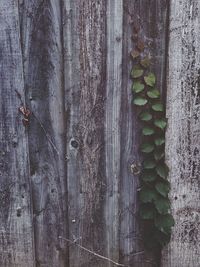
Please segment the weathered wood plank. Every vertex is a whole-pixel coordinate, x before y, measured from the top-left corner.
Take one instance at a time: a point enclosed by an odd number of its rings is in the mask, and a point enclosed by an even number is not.
[[[0,199],[0,266],[5,267],[9,267],[13,266],[18,267],[35,266],[34,261],[34,243],[32,218],[30,178],[29,169],[29,155],[27,137],[27,131],[22,122],[22,117],[17,109],[20,107],[20,101],[15,91],[16,89],[21,95],[24,101],[24,87],[23,72],[22,57],[20,41],[20,30],[18,8],[17,1],[3,0],[0,3],[0,71],[1,75],[0,84],[0,116],[1,120],[0,125]]]
[[[133,108],[132,99],[130,73],[132,64],[130,58],[130,52],[133,48],[133,44],[131,37],[133,33],[132,28],[132,22],[139,25],[141,38],[148,46],[148,50],[152,58],[152,65],[157,77],[157,86],[163,93],[163,99],[165,95],[165,71],[167,47],[166,33],[168,21],[168,2],[159,0],[155,1],[144,0],[138,1],[127,1],[123,3],[124,14],[123,27],[123,76],[121,102],[121,118],[120,122],[121,134],[121,168],[120,195],[120,257],[123,262],[131,266],[155,266],[155,262],[158,255],[153,256],[146,252],[135,256],[134,253],[145,250],[141,238],[141,234],[140,223],[138,219],[138,199],[137,199],[139,184],[138,176],[131,172],[131,165],[138,167],[142,163],[138,153],[140,140],[140,127],[137,118],[137,114]]]
[[[165,71],[166,67],[167,39],[169,12],[169,1],[167,0],[161,1],[163,0],[142,0],[138,1],[136,0],[129,4],[127,0],[126,8],[125,12],[132,15],[132,20],[137,23],[137,24],[141,30],[142,36],[145,40],[145,44],[148,45],[149,53],[152,57],[153,61],[152,67],[156,73],[157,77],[157,85],[159,90],[163,91],[163,97],[165,97],[166,86],[165,85],[166,79],[166,75]]]
[[[107,60],[106,64],[107,68],[106,79],[106,92],[105,115],[105,156],[106,184],[107,188],[106,193],[105,211],[106,231],[106,238],[107,256],[119,262],[120,259],[119,254],[120,243],[119,245],[119,218],[120,214],[119,210],[120,184],[121,171],[120,167],[121,151],[121,109],[122,81],[122,60],[123,20],[123,1],[117,1],[107,0],[107,33],[106,37],[107,41]]]
[[[105,30],[106,26],[105,15],[106,1],[65,0],[65,25],[64,29],[65,49],[65,73],[66,107],[68,118],[67,151],[68,161],[67,173],[68,177],[68,189],[69,195],[68,199],[69,211],[69,239],[75,239],[85,247],[106,256],[106,242],[105,238],[106,228],[104,214],[105,193],[106,189],[104,145],[104,114],[105,92],[105,75],[106,67],[105,63],[106,55]],[[70,246],[70,267],[83,266],[81,267],[98,266],[107,266],[107,262],[100,260],[96,257],[81,251],[75,246]]]
[[[199,159],[200,137],[200,85],[199,81],[200,69],[200,31],[199,27],[200,21],[200,1],[186,0],[184,1],[171,1],[170,21],[169,50],[168,84],[167,97],[167,110],[168,124],[166,150],[167,160],[170,171],[172,211],[176,222],[173,232],[171,243],[163,253],[162,266],[171,267],[177,266],[188,267],[195,267],[200,266],[200,203],[199,205],[200,195],[199,179],[200,169]]]
[[[31,120],[29,131],[29,139],[30,161],[34,210],[34,224],[35,234],[36,260],[37,266],[59,267],[66,266],[68,261],[67,244],[58,238],[67,235],[67,194],[65,160],[65,133],[63,87],[63,69],[62,46],[62,22],[61,1],[33,1],[24,1],[20,7],[23,48],[24,71],[26,95],[27,102],[33,113]]]

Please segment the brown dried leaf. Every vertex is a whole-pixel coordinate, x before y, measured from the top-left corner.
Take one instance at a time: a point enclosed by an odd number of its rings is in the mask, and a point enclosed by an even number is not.
[[[143,41],[139,40],[138,39],[137,48],[141,51],[143,51],[145,47],[145,45]]]
[[[135,59],[140,55],[140,52],[137,50],[133,50],[131,53],[132,58]]]

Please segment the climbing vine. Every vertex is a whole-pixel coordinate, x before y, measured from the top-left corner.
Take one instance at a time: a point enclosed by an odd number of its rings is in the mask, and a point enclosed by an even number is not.
[[[148,53],[146,45],[139,37],[139,32],[138,28],[134,26],[133,39],[134,37],[134,48],[131,54],[133,61],[133,68],[131,72],[131,76],[133,80],[132,90],[133,92],[133,104],[137,107],[138,115],[141,125],[141,141],[140,152],[142,153],[143,161],[140,177],[141,188],[139,192],[140,208],[140,216],[144,224],[144,237],[145,245],[149,248],[161,248],[169,242],[171,234],[171,229],[174,224],[174,220],[170,212],[170,202],[168,196],[170,185],[167,179],[168,173],[168,168],[165,162],[165,130],[167,126],[167,121],[165,117],[165,109],[160,95],[160,91],[156,87],[156,75],[151,70],[152,61]]]

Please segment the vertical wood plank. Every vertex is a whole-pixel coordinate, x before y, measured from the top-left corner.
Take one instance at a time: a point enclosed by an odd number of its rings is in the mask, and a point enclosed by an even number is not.
[[[122,64],[122,73],[121,98],[120,121],[121,146],[120,157],[120,194],[119,205],[120,209],[119,218],[119,232],[120,242],[119,246],[120,252],[120,261],[127,265],[142,266],[141,258],[145,258],[143,254],[136,256],[133,254],[139,251],[143,251],[143,245],[141,241],[141,236],[138,227],[138,202],[137,198],[139,185],[138,177],[132,171],[132,165],[140,168],[139,141],[139,126],[136,115],[133,110],[132,93],[131,89],[132,83],[130,76],[132,65],[130,54],[133,48],[132,37],[132,17],[136,18],[135,13],[139,14],[135,1],[128,1],[123,1],[123,36],[122,43],[123,47]]]
[[[153,1],[146,0],[136,1],[130,1],[128,0],[123,2],[124,17],[123,22],[123,67],[122,72],[123,76],[121,93],[121,118],[120,122],[121,136],[121,153],[120,160],[121,164],[120,193],[120,258],[123,263],[132,266],[156,266],[157,255],[152,255],[146,251],[137,255],[133,254],[144,250],[144,245],[142,240],[140,222],[138,216],[138,193],[139,183],[138,176],[131,172],[131,166],[135,166],[139,167],[141,163],[141,159],[139,155],[140,131],[140,125],[137,119],[137,115],[133,107],[131,90],[132,82],[130,79],[130,75],[132,64],[130,56],[134,44],[131,38],[133,33],[132,28],[132,22],[139,25],[141,37],[148,46],[149,53],[152,57],[152,65],[157,77],[157,86],[165,99],[165,72],[167,45],[166,33],[168,21],[168,1],[163,1],[159,0]]]
[[[168,247],[163,253],[162,266],[170,267],[177,266],[185,266],[195,267],[200,266],[200,258],[199,256],[200,246],[199,242],[200,238],[200,206],[199,202],[200,196],[199,180],[200,166],[199,162],[200,132],[200,85],[199,81],[200,69],[200,31],[199,27],[200,21],[200,2],[192,0],[188,1],[171,1],[170,14],[169,53],[168,81],[167,100],[167,110],[168,124],[166,150],[167,160],[170,171],[172,212],[175,219],[175,224],[171,241]]]
[[[67,235],[67,192],[65,162],[65,135],[63,81],[62,20],[61,1],[33,1],[23,1],[21,7],[21,21],[23,48],[23,54],[26,96],[27,102],[33,113],[32,116],[29,129],[29,139],[30,161],[34,209],[34,218],[36,257],[37,266],[59,267],[66,266],[68,261],[67,244],[58,238]]]
[[[65,25],[64,29],[65,51],[65,81],[66,103],[67,116],[68,120],[67,147],[68,165],[67,169],[69,198],[68,196],[69,214],[69,238],[72,240],[77,239],[77,242],[87,248],[100,254],[105,255],[106,245],[105,234],[106,230],[104,214],[105,193],[106,189],[104,145],[104,113],[106,69],[105,60],[106,47],[105,38],[106,17],[105,13],[106,1],[82,0],[65,0]],[[80,250],[75,246],[70,246],[69,250],[70,267],[82,266],[83,267],[102,266],[107,266],[107,262]]]
[[[120,190],[119,186],[120,184],[120,171],[121,145],[120,141],[121,133],[121,122],[120,118],[121,110],[122,80],[122,47],[123,31],[122,33],[123,25],[123,5],[121,0],[117,1],[107,0],[107,36],[106,34],[107,41],[107,60],[106,64],[107,68],[106,79],[106,92],[105,115],[105,159],[106,181],[107,190],[106,193],[105,214],[106,226],[106,240],[107,254],[109,258],[115,259],[115,261],[119,262],[119,204]],[[110,263],[108,266],[112,266]]]
[[[167,90],[165,85],[166,81],[166,65],[167,41],[168,43],[167,36],[168,30],[169,8],[169,1],[167,0],[161,1],[163,0],[143,0],[139,1],[135,0],[136,1],[131,1],[132,3],[127,4],[125,12],[129,11],[127,15],[131,13],[133,21],[137,23],[140,29],[141,29],[142,37],[145,41],[145,43],[148,47],[150,56],[152,56],[153,62],[152,67],[155,72],[157,76],[157,86],[159,90],[161,90],[164,98]]]
[[[0,71],[1,75],[0,84],[0,116],[1,120],[0,125],[0,212],[0,266],[5,267],[9,267],[14,266],[18,267],[35,266],[34,261],[34,240],[33,235],[31,191],[29,168],[29,155],[27,137],[27,131],[21,122],[22,118],[18,110],[20,106],[20,102],[15,91],[16,89],[21,95],[24,101],[24,87],[23,72],[22,57],[20,41],[20,30],[17,1],[3,0],[0,3]]]

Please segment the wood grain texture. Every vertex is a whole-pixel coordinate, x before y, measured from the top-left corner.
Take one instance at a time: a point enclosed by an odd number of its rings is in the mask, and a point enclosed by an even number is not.
[[[163,98],[165,100],[166,88],[165,84],[166,82],[166,61],[167,47],[168,43],[167,36],[168,31],[169,1],[167,0],[162,1],[162,0],[137,0],[133,1],[125,1],[127,4],[125,12],[132,15],[132,19],[138,26],[141,30],[141,37],[144,38],[145,43],[148,47],[149,53],[153,60],[152,68],[155,72],[157,77],[157,85],[158,89],[162,92]]]
[[[120,213],[119,208],[120,190],[121,166],[120,162],[121,156],[121,106],[122,84],[122,57],[123,49],[122,51],[123,29],[123,3],[121,0],[117,1],[107,0],[107,33],[106,37],[107,41],[106,67],[107,67],[106,79],[107,77],[106,83],[105,122],[105,164],[106,188],[107,186],[106,195],[106,199],[104,213],[105,211],[106,231],[106,238],[107,256],[119,262],[120,259],[119,254],[120,245],[119,240],[120,239],[119,234],[120,234],[119,227],[120,227],[119,220]],[[109,264],[108,266],[113,266]]]
[[[140,135],[140,125],[137,119],[136,110],[133,108],[131,92],[132,81],[130,79],[130,71],[132,67],[132,63],[130,59],[130,51],[132,51],[134,43],[131,37],[133,33],[132,23],[137,24],[140,29],[140,36],[147,46],[147,50],[152,58],[152,67],[156,74],[157,78],[157,87],[162,93],[164,100],[165,96],[165,71],[167,47],[167,42],[166,35],[168,20],[168,1],[156,1],[143,0],[139,1],[124,1],[123,6],[124,6],[123,33],[123,67],[122,76],[121,115],[120,125],[121,129],[121,168],[120,195],[120,208],[121,212],[120,221],[120,257],[123,262],[132,266],[155,266],[159,259],[159,255],[153,255],[147,251],[136,256],[133,254],[144,250],[144,245],[141,237],[141,225],[138,216],[138,211],[139,205],[137,197],[138,196],[139,182],[138,176],[131,172],[131,166],[135,166],[140,168],[141,160],[139,153]]]
[[[131,165],[139,165],[141,160],[138,150],[140,140],[137,116],[132,104],[130,72],[132,67],[129,54],[133,47],[131,22],[137,22],[141,29],[141,36],[148,44],[157,78],[158,87],[165,98],[166,36],[168,13],[168,1],[152,0],[30,0],[19,1],[20,5],[10,0],[0,2],[0,28],[1,68],[2,78],[0,83],[1,123],[0,135],[1,139],[0,194],[2,202],[0,219],[0,266],[13,267],[35,266],[40,267],[115,267],[111,263],[88,253],[58,238],[66,237],[97,253],[130,266],[138,267],[157,266],[155,255],[143,253],[143,244],[138,217],[138,205],[137,192],[139,185],[138,177],[131,170]],[[185,235],[181,249],[187,249],[185,245],[192,237],[193,246],[197,235],[193,228],[198,229],[196,218],[198,214],[197,207],[185,192],[188,184],[185,177],[191,175],[190,191],[192,196],[197,196],[196,188],[198,171],[198,146],[196,149],[199,120],[195,116],[199,111],[198,78],[198,62],[194,57],[199,56],[196,32],[198,22],[197,15],[199,6],[194,1],[172,2],[174,16],[178,14],[177,19],[171,22],[172,27],[170,52],[172,57],[169,73],[170,78],[168,108],[170,123],[168,138],[170,143],[167,153],[177,159],[174,163],[170,161],[174,181],[178,181],[175,176],[178,172],[183,177],[182,190],[174,185],[172,195],[178,190],[184,195],[179,206],[172,206],[182,215]],[[32,111],[30,125],[26,130],[22,124],[17,109],[20,102],[15,93],[15,88],[20,92],[24,101]],[[162,261],[172,267],[176,257],[181,257],[178,245],[177,255],[169,249]],[[174,41],[180,42],[184,50],[174,53]],[[180,126],[184,136],[173,126],[186,116],[186,120]],[[174,108],[174,100],[177,94],[182,97],[179,103],[182,109]],[[197,247],[188,259],[189,263],[196,261]],[[178,77],[182,72],[186,74],[181,85],[177,83]],[[176,151],[171,136],[176,136],[178,147]],[[184,28],[184,39],[177,40],[174,31],[179,37]],[[190,160],[181,150],[187,150],[194,160]],[[179,236],[174,235],[171,246],[178,240]],[[190,209],[182,211],[185,206],[185,200]],[[187,37],[192,44],[185,45]],[[189,214],[192,220],[185,219]],[[178,12],[185,7],[186,11]],[[179,25],[184,21],[184,27]],[[190,87],[190,92],[184,89]],[[180,165],[182,161],[187,165]],[[177,91],[172,89],[178,86]]]
[[[65,79],[66,107],[68,119],[67,148],[68,163],[67,166],[68,186],[69,226],[69,236],[72,240],[77,239],[77,242],[89,249],[106,256],[106,242],[105,238],[106,228],[104,214],[105,193],[106,189],[104,143],[104,118],[105,88],[105,73],[106,69],[105,60],[106,47],[105,36],[105,30],[106,24],[105,19],[106,1],[78,1],[66,0],[65,3],[64,37],[65,43]],[[76,246],[70,246],[70,266],[74,267],[79,266],[85,267],[94,266],[107,266],[107,263],[85,252],[80,251]]]
[[[24,90],[23,69],[21,48],[20,41],[20,30],[18,8],[17,1],[3,0],[0,3],[0,71],[1,75],[0,84],[0,116],[1,120],[0,125],[0,199],[0,266],[5,267],[9,267],[13,266],[18,267],[35,266],[34,255],[34,242],[31,203],[31,191],[29,167],[29,157],[27,131],[22,122],[22,118],[18,110],[20,106],[20,102],[15,91],[16,89],[21,94],[24,101]]]
[[[104,2],[84,1],[75,1],[65,0],[64,33],[65,53],[65,84],[68,131],[67,138],[68,173],[69,211],[69,229],[70,239],[78,239],[81,245],[113,259],[133,266],[155,266],[151,255],[141,253],[137,258],[134,254],[143,249],[137,216],[138,207],[137,196],[137,190],[139,185],[137,177],[131,173],[131,165],[140,162],[138,153],[139,135],[138,126],[135,112],[132,107],[131,84],[129,75],[131,67],[129,54],[132,48],[131,37],[131,22],[133,17],[139,19],[134,14],[140,14],[139,23],[143,25],[142,33],[147,41],[151,40],[149,51],[156,60],[156,71],[158,78],[158,85],[162,90],[165,84],[164,71],[165,67],[166,37],[165,27],[167,23],[167,1],[156,1],[156,7],[153,2],[145,1],[141,2],[135,1],[108,1]],[[112,266],[108,263],[100,261],[83,253],[75,247],[70,247],[70,266]],[[91,201],[97,202],[91,206]],[[146,12],[142,11],[144,5]],[[156,42],[156,46],[150,46]]]
[[[199,17],[200,7],[200,1],[171,1],[169,44],[168,90],[167,91],[167,110],[168,124],[166,150],[167,160],[170,171],[172,211],[176,222],[173,232],[171,243],[163,253],[162,266],[171,267],[195,267],[200,266],[200,206],[199,202],[200,198],[200,188],[199,177],[200,171],[199,156],[200,140],[199,136],[200,132],[200,82],[199,78],[200,72],[200,32],[199,27],[200,21]]]
[[[23,51],[24,73],[26,96],[27,102],[33,113],[31,119],[29,130],[29,143],[31,174],[33,198],[34,226],[36,255],[36,262],[37,266],[59,267],[66,266],[68,261],[67,244],[59,239],[59,236],[67,236],[67,192],[65,162],[65,125],[64,118],[65,114],[64,109],[62,41],[62,18],[61,5],[60,1],[37,1],[24,1],[20,7],[21,29],[22,35]]]

